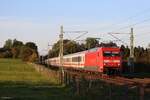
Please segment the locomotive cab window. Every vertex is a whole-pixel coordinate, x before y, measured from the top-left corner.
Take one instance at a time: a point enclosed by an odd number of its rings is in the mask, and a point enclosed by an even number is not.
[[[108,57],[112,56],[112,53],[109,51],[104,51],[103,54],[103,56]]]
[[[118,52],[112,52],[112,56],[120,56],[120,53]]]
[[[103,56],[107,57],[120,56],[120,52],[114,51],[110,52],[112,51],[104,51],[103,54]]]

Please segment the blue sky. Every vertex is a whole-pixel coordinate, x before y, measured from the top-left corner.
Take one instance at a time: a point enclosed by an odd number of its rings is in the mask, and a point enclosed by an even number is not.
[[[60,25],[63,25],[66,31],[79,30],[85,30],[90,32],[85,36],[80,39],[84,39],[89,36],[94,37],[101,37],[104,41],[115,40],[106,33],[111,32],[115,32],[126,33],[130,32],[130,28],[133,27],[135,34],[135,45],[147,46],[150,42],[149,38],[150,30],[149,31],[150,24],[149,20],[144,22],[137,25],[133,25],[136,23],[141,22],[146,19],[150,19],[150,5],[149,7],[150,1],[148,0],[0,0],[0,48],[4,44],[5,40],[9,38],[12,39],[16,38],[17,39],[25,42],[30,41],[36,42],[38,44],[40,53],[46,53],[48,48],[47,43],[52,44],[58,40],[58,36],[60,29]],[[129,35],[116,35],[121,39],[129,44]],[[73,39],[76,36],[81,34],[73,33],[65,34],[65,38]],[[131,26],[126,28],[121,27]],[[120,44],[122,43],[117,43]]]

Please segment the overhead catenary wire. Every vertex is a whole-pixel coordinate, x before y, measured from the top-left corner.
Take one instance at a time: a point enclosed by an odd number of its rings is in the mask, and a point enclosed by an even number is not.
[[[136,13],[133,15],[123,19],[119,21],[105,26],[97,28],[102,30],[105,29],[110,29],[110,27],[112,27],[123,24],[124,23],[128,22],[128,21],[143,15],[146,13],[150,12],[150,8],[146,8],[148,9],[145,9]]]
[[[69,37],[71,41],[71,38],[69,34],[67,33],[82,33],[82,34],[78,36],[73,39],[72,40],[72,41],[76,40],[80,38],[88,33],[88,31],[64,31],[63,33],[67,34]]]
[[[115,23],[111,24],[108,26],[106,27],[110,27],[120,25],[123,23],[135,18],[144,14],[145,13],[150,12],[150,8],[148,8],[146,9],[141,11],[136,13],[136,14],[133,15],[124,19],[121,21],[120,22],[122,23]]]
[[[66,34],[71,41],[71,36],[67,33]]]
[[[73,39],[73,41],[74,41],[80,38],[88,33],[87,30],[86,32],[80,35]]]
[[[116,39],[124,44],[129,45],[127,43],[115,36],[110,33],[108,33],[109,35]]]
[[[135,24],[128,25],[124,27],[119,28],[113,31],[115,31],[120,30],[132,27],[136,25],[141,24],[145,22],[150,21],[150,18],[143,20],[139,22],[133,23]]]
[[[87,31],[81,31],[84,32],[84,33],[71,40],[69,41],[65,44],[64,45],[64,46],[67,45],[73,41],[74,41],[80,38],[88,33]],[[82,32],[80,31],[75,31],[78,32]]]

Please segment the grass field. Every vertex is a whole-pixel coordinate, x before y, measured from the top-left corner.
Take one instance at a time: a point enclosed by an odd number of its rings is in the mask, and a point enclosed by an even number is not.
[[[21,61],[22,60],[8,59],[0,59],[0,100],[75,100],[83,98],[81,97],[74,96],[72,93],[71,94],[69,88],[66,88],[58,85],[57,82],[58,81],[54,82],[54,80],[49,78],[40,74],[41,73],[36,72],[32,65],[27,64]]]

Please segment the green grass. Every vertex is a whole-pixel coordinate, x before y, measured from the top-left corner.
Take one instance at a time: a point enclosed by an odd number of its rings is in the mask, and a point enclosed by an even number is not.
[[[0,100],[39,100],[68,100],[72,99],[75,100],[80,98],[81,97],[74,96],[74,94],[70,92],[70,89],[65,87],[59,86],[57,82],[54,81],[54,78],[50,78],[46,76],[41,75],[39,72],[35,71],[35,70],[31,64],[28,64],[18,59],[0,59]]]
[[[30,65],[25,63],[20,60],[10,59],[0,59],[0,80],[1,82],[5,81],[18,82],[35,83],[39,83],[41,84],[46,83],[50,83],[50,79],[47,77],[43,77],[40,73],[36,72],[34,68]]]

